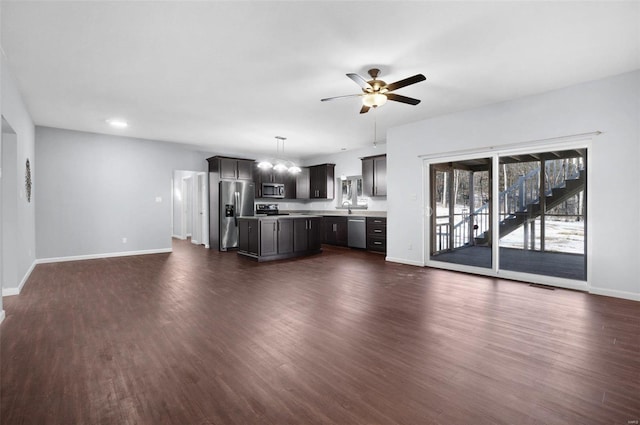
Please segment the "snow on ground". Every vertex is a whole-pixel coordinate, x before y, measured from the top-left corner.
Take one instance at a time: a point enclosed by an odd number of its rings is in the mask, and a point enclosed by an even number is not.
[[[547,219],[545,222],[545,250],[550,251],[572,253],[584,254],[584,221],[558,221]],[[523,226],[500,240],[500,247],[523,248],[524,234],[524,228]],[[536,248],[539,249],[540,245],[540,228],[539,220],[536,224]]]
[[[584,254],[584,221],[560,221],[547,218],[545,224],[545,250],[549,251]],[[504,237],[500,241],[500,246],[503,247],[523,249],[524,240],[524,227],[521,227],[510,234]],[[449,208],[438,205],[436,212],[438,218],[437,223],[448,223]],[[455,205],[456,223],[460,221],[463,213],[468,213],[469,208],[461,205]],[[537,219],[536,226],[536,249],[540,248],[540,223]]]

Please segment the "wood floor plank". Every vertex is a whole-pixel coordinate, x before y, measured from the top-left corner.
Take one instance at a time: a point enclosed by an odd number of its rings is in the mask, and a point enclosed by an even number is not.
[[[232,425],[237,424],[492,424],[624,424],[640,419],[640,303],[558,289],[551,291],[505,280],[385,262],[383,257],[369,252],[326,246],[320,255],[261,264],[231,253],[221,253],[175,240],[173,253],[37,265],[20,296],[4,298],[6,318],[0,327],[0,421],[1,425],[66,424]]]

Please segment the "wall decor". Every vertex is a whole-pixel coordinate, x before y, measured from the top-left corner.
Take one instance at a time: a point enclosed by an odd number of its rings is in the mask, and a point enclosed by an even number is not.
[[[25,180],[25,188],[27,200],[29,203],[31,199],[31,191],[32,187],[31,172],[30,162],[28,158],[26,159]]]

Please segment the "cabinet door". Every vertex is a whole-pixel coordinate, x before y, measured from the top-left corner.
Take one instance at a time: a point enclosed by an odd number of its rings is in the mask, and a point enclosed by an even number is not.
[[[253,172],[254,162],[247,160],[237,160],[237,179],[246,180],[253,180]]]
[[[238,225],[238,231],[239,235],[238,246],[239,251],[245,252],[249,252],[249,220],[239,220]]]
[[[319,166],[309,167],[310,195],[310,199],[315,199],[320,198],[320,187],[319,189],[320,183],[318,182],[322,181],[321,171]]]
[[[334,189],[335,185],[334,178],[334,164],[325,164],[316,166],[310,167],[310,198],[315,199],[333,199],[335,190]]]
[[[297,174],[296,179],[296,199],[310,199],[310,169],[307,167],[302,167],[301,172]]]
[[[246,220],[240,219],[238,222],[239,241],[238,245],[238,249],[241,251],[256,255],[258,254],[258,233],[257,231],[258,221],[254,220]]]
[[[307,250],[319,250],[321,247],[321,220],[319,217],[316,217],[308,219],[308,237]]]
[[[296,182],[297,178],[295,174],[292,174],[287,172],[287,173],[284,180],[285,190],[285,198],[288,199],[296,199]]]
[[[285,254],[292,253],[294,249],[294,239],[293,220],[289,219],[278,219],[278,244],[277,248],[278,254]]]
[[[362,169],[363,187],[363,191],[364,195],[369,197],[374,196],[374,163],[373,158],[366,158],[362,160]]]
[[[386,156],[382,156],[373,159],[374,177],[374,196],[387,196],[386,171]]]
[[[260,220],[260,256],[266,256],[273,255],[277,254],[277,220]]]
[[[341,246],[348,246],[348,222],[347,218],[340,217],[336,222],[335,244]]]
[[[324,187],[325,191],[324,194],[326,199],[334,199],[335,193],[335,164],[326,164],[325,167],[324,176],[323,174],[324,180]]]
[[[248,253],[258,255],[259,241],[259,231],[258,233],[259,222],[256,220],[246,220],[249,224],[248,247]]]
[[[293,228],[294,237],[294,252],[299,252],[306,251],[308,246],[308,219],[304,218],[293,219],[294,225],[293,223],[294,229]]]
[[[223,179],[233,179],[233,180],[237,179],[237,160],[233,159],[225,158],[219,158],[220,164],[220,178]]]
[[[323,237],[322,239],[322,243],[334,245],[336,244],[336,234],[335,230],[337,225],[335,221],[332,217],[322,217],[322,228],[321,232]]]
[[[262,171],[261,169],[257,167],[257,163],[256,162],[254,169],[253,178],[255,189],[255,198],[261,198],[262,196]]]

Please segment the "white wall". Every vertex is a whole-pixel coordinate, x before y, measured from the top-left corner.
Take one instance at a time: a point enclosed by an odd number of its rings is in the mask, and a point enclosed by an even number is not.
[[[361,175],[362,173],[361,158],[366,156],[381,155],[386,153],[386,144],[382,143],[376,149],[373,146],[341,152],[333,154],[315,157],[304,161],[301,165],[308,166],[329,163],[335,164],[335,177],[338,178],[342,175],[348,176]],[[286,210],[319,210],[324,211],[331,210],[335,210],[338,203],[337,196],[333,200],[321,201],[311,201],[307,200],[279,202],[279,209]],[[368,211],[387,211],[387,201],[386,197],[375,197],[369,198]],[[339,186],[336,186],[336,190],[339,190]],[[256,202],[262,202],[261,199]]]
[[[13,295],[18,293],[34,266],[36,250],[35,245],[35,208],[37,201],[40,183],[38,169],[39,164],[34,154],[34,125],[11,73],[6,63],[6,58],[2,57],[1,69],[1,109],[2,115],[15,133],[17,152],[15,156],[17,163],[15,168],[17,172],[16,178],[18,199],[15,212],[17,217],[15,232],[18,235],[11,258],[15,263],[16,278],[3,286],[3,295]],[[25,187],[25,172],[27,157],[30,161],[32,180],[31,202],[27,202]]]
[[[391,129],[387,134],[388,198],[388,259],[413,264],[424,264],[424,237],[423,226],[425,205],[421,155],[430,155],[518,143],[592,132],[598,130],[604,133],[594,138],[590,152],[589,190],[591,213],[588,230],[592,238],[590,262],[592,266],[591,292],[640,300],[640,256],[636,245],[640,235],[640,198],[638,194],[640,147],[640,71],[626,74],[508,102],[434,118]]]
[[[0,324],[4,320],[5,314],[3,307],[2,297],[0,291]],[[2,72],[1,70],[5,61],[4,55],[0,52],[0,82],[2,79]],[[1,105],[3,97],[0,83],[0,114],[1,116],[2,109]],[[2,251],[0,251],[0,268],[3,268],[1,259],[2,255]],[[2,3],[0,1],[0,16],[1,14]],[[0,240],[2,235],[2,231],[0,227]],[[0,145],[0,156],[2,153]],[[1,196],[0,192],[0,202],[2,202]],[[1,33],[1,27],[0,25],[0,35]],[[0,42],[1,45],[1,39]],[[1,180],[1,174],[0,177]],[[1,18],[0,21],[1,23]],[[1,288],[1,283],[0,286]]]
[[[171,249],[172,222],[171,198],[173,170],[184,169],[205,171],[207,154],[191,150],[177,144],[43,127],[36,127],[36,152],[38,159],[39,196],[36,212],[37,256],[39,260],[121,253],[167,251]],[[121,238],[128,238],[124,244]]]

